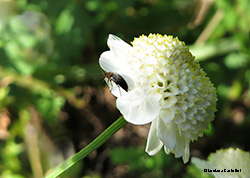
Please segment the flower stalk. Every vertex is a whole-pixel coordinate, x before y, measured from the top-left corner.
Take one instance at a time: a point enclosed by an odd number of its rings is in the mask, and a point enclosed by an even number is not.
[[[110,126],[103,132],[94,140],[84,148],[77,153],[66,160],[51,171],[45,178],[55,178],[61,175],[62,174],[78,162],[105,143],[105,142],[119,130],[128,123],[123,117],[122,115],[120,118],[119,118]]]

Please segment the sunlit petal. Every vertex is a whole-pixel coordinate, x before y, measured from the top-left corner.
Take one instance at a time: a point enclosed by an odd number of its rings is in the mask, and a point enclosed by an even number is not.
[[[150,128],[148,135],[146,149],[145,151],[150,155],[153,155],[159,152],[160,149],[162,148],[163,144],[160,140],[156,132],[157,132],[156,125],[156,121],[153,121]]]
[[[156,124],[157,130],[157,134],[161,140],[164,144],[166,146],[171,149],[173,149],[175,147],[176,143],[176,136],[177,132],[176,127],[174,123],[166,124],[162,119],[158,119],[157,122],[157,126]]]

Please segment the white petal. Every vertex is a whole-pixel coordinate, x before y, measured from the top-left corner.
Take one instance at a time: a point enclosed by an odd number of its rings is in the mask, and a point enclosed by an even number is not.
[[[129,113],[129,108],[130,110],[129,105],[129,104],[126,100],[120,99],[123,97],[118,97],[116,101],[116,105],[118,109],[121,113],[125,119],[126,120],[127,120],[126,118],[128,117]]]
[[[152,121],[154,119],[147,121],[146,119],[146,115],[144,110],[143,110],[141,105],[137,105],[137,106],[130,105],[129,108],[129,113],[127,118],[125,118],[127,121],[133,124],[138,125],[143,125],[148,123]]]
[[[148,123],[152,121],[156,118],[159,117],[159,109],[160,109],[158,104],[159,103],[152,100],[151,101],[149,97],[144,103],[144,105],[142,105],[142,110],[145,114],[146,115],[146,119],[148,122]]]
[[[161,107],[164,108],[172,108],[170,107],[174,106],[174,104],[176,104],[178,100],[177,101],[177,97],[172,95],[173,96],[167,96],[167,99],[165,101],[164,106]]]
[[[188,139],[186,139],[185,150],[184,151],[184,155],[182,155],[182,157],[184,164],[188,162],[190,155],[190,148]]]
[[[143,91],[139,89],[134,89],[136,90],[132,90],[129,92],[127,92],[127,94],[123,96],[123,100],[125,100],[129,103],[135,106],[136,106],[144,102],[145,101],[147,96],[146,95]]]
[[[163,142],[165,146],[171,149],[175,147],[176,143],[176,136],[177,130],[175,124],[173,123],[168,124],[164,123],[164,121],[160,118],[158,119],[157,120],[157,133],[162,142]]]
[[[160,140],[156,133],[156,120],[152,122],[148,135],[146,147],[146,150],[145,151],[150,155],[154,155],[159,152],[163,145],[163,144]]]
[[[170,154],[171,153],[171,149],[170,149],[165,146],[164,145],[164,150],[166,154]]]
[[[172,151],[175,155],[176,158],[183,156],[185,152],[186,147],[187,149],[186,144],[187,142],[185,136],[183,135],[179,136],[181,135],[177,135],[177,141],[176,145]]]
[[[133,47],[129,45],[123,41],[119,38],[113,35],[109,35],[108,44],[109,48],[110,46],[110,51],[103,52],[100,57],[99,62],[100,66],[107,72],[114,72],[121,73],[122,70],[126,69],[128,67],[127,64],[129,56],[128,57],[129,52],[132,48]]]
[[[127,92],[124,96],[118,98],[116,103],[117,107],[124,116],[125,119],[129,122],[133,124],[140,125],[146,124],[151,122],[159,116],[159,108],[157,100],[155,101],[142,92],[134,90],[134,91]]]
[[[128,50],[132,49],[132,46],[131,46],[122,40],[118,37],[114,35],[110,34],[108,39],[108,43],[107,41],[109,48],[110,46],[111,51],[113,51],[114,52],[116,56],[122,56],[122,55],[127,53]]]
[[[175,115],[174,111],[173,111],[170,109],[164,109],[160,111],[160,117],[163,119],[165,123],[170,123],[173,119]]]
[[[138,105],[129,104],[129,112],[127,118],[124,116],[125,119],[129,122],[136,125],[143,125],[152,122],[158,116],[158,112],[152,107],[150,103],[146,102],[146,103]],[[119,108],[118,105],[117,107]],[[121,107],[120,110],[121,112]]]
[[[107,72],[111,72],[112,70],[112,72],[119,71],[121,67],[122,67],[120,62],[116,58],[113,52],[109,51],[107,51],[102,53],[99,60],[99,65],[100,63],[101,68]]]

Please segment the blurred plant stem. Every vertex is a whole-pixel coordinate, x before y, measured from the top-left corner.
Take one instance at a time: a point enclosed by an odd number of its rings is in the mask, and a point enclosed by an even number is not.
[[[205,43],[210,36],[221,21],[224,15],[224,12],[220,10],[217,10],[213,17],[207,25],[206,27],[200,35],[196,41],[195,44],[200,44]]]
[[[122,116],[118,119],[110,126],[103,132],[94,140],[84,148],[74,155],[59,165],[50,172],[46,177],[47,178],[55,178],[57,177],[66,171],[78,162],[105,143],[105,142],[119,130],[128,123],[127,122]]]
[[[34,93],[38,93],[39,94],[44,92],[48,90],[54,90],[60,95],[67,99],[67,101],[77,108],[84,108],[86,104],[84,100],[81,98],[77,98],[75,95],[75,93],[65,89],[59,86],[51,86],[47,83],[41,80],[34,78],[31,76],[24,76],[14,72],[7,70],[4,68],[0,66],[0,78],[4,78],[8,77],[9,82],[7,83],[14,83],[18,86],[30,90]]]
[[[31,167],[33,174],[34,178],[39,178],[43,177],[43,171],[40,158],[40,153],[38,143],[38,139],[39,141],[38,135],[35,129],[32,125],[28,123],[26,127],[25,139],[27,147],[27,151],[31,165]]]

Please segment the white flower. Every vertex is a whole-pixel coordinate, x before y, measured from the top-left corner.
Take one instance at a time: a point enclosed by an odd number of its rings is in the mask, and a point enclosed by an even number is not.
[[[238,149],[229,148],[229,149],[222,150],[224,149],[219,150],[214,153],[210,154],[208,158],[208,161],[201,160],[198,158],[192,158],[192,164],[193,162],[196,166],[198,168],[202,171],[206,170],[206,172],[212,175],[216,178],[245,178],[250,176],[250,153],[248,152],[243,151],[237,148]],[[211,169],[211,172],[207,172],[210,171]],[[216,170],[217,172],[214,171]]]
[[[106,80],[110,87],[111,91],[117,98],[116,103],[117,107],[129,123],[141,125],[152,122],[147,141],[146,151],[150,156],[155,154],[164,146],[166,154],[174,153],[176,157],[182,157],[185,164],[189,158],[189,143],[194,140],[203,135],[204,130],[208,128],[208,124],[213,120],[216,109],[216,91],[206,74],[194,59],[187,46],[176,38],[171,36],[156,34],[151,34],[148,36],[142,36],[134,39],[131,46],[114,35],[109,35],[108,44],[110,51],[103,52],[99,60],[101,67],[107,72],[113,72],[118,74],[126,81],[128,88],[127,92],[117,85],[110,79]]]

